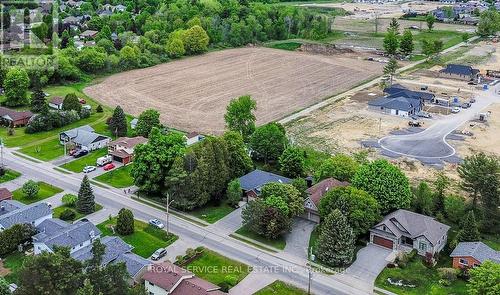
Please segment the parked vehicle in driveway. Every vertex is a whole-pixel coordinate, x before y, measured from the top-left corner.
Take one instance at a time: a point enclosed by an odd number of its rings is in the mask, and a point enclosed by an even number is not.
[[[463,109],[467,109],[467,108],[471,107],[471,104],[468,102],[463,103],[461,106]]]
[[[418,118],[419,117],[428,118],[432,118],[432,115],[430,113],[423,111],[421,111],[417,113]]]
[[[86,166],[83,168],[83,172],[85,173],[89,173],[96,170],[96,167],[94,166]]]
[[[471,104],[476,102],[476,99],[475,98],[471,98],[469,101],[470,104],[471,102]]]
[[[411,127],[421,127],[423,124],[424,123],[417,120],[411,120],[413,121],[409,121],[408,124]]]
[[[458,107],[453,107],[451,110],[452,113],[459,113],[460,112],[460,108]]]
[[[159,248],[161,249],[158,249],[152,254],[151,259],[152,260],[156,261],[160,259],[166,255],[167,253],[167,249],[163,248]]]
[[[75,158],[78,158],[88,154],[89,153],[88,150],[79,150],[73,154],[74,159]]]
[[[157,228],[162,229],[164,228],[164,224],[160,221],[157,219],[150,219],[148,223],[152,226]]]
[[[115,165],[113,163],[109,163],[109,164],[104,165],[103,169],[106,171],[113,170],[111,169],[115,168]]]
[[[99,166],[103,166],[112,162],[112,157],[111,155],[107,155],[102,157],[97,158],[96,163]]]

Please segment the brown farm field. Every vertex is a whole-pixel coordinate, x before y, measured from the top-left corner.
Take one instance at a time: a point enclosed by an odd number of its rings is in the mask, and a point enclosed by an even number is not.
[[[86,88],[83,92],[110,106],[120,105],[128,113],[137,116],[143,111],[150,108],[158,109],[161,114],[161,121],[170,127],[186,131],[196,131],[208,134],[220,134],[224,129],[224,115],[226,106],[232,98],[244,95],[251,95],[257,102],[256,118],[259,125],[279,119],[331,96],[347,90],[364,81],[382,74],[383,64],[363,60],[359,55],[347,54],[328,56],[257,47],[250,47],[218,51],[179,60],[144,69],[130,71],[110,76],[100,83]]]

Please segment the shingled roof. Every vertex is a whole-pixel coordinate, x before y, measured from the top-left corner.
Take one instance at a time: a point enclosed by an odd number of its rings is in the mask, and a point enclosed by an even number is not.
[[[36,228],[45,229],[46,233],[51,232],[51,235],[39,235],[36,237],[38,242],[46,244],[49,248],[53,250],[54,246],[73,248],[91,239],[98,237],[101,233],[93,223],[86,221],[79,221],[73,224],[67,223],[65,226],[63,223],[51,221],[44,224],[45,228],[39,226]],[[55,227],[53,229],[47,230],[48,225]]]
[[[491,248],[485,244],[481,242],[460,242],[453,251],[450,255],[450,257],[472,257],[482,263],[487,260],[494,261],[492,262],[500,263],[500,251],[496,251]]]
[[[331,189],[337,187],[342,187],[347,186],[350,184],[348,182],[344,182],[337,180],[333,178],[328,178],[321,181],[307,189],[306,192],[313,203],[318,207],[321,199],[323,195]]]
[[[288,178],[279,175],[257,169],[239,178],[241,187],[245,191],[255,191],[259,196],[261,187],[268,183],[278,182],[279,183],[283,183],[287,184],[292,182],[292,180]]]
[[[46,216],[52,215],[52,211],[46,203],[37,203],[29,205],[24,205],[16,201],[9,200],[5,200],[0,202],[0,226],[6,229],[16,224],[31,224],[35,221]],[[2,211],[5,212],[2,215]]]

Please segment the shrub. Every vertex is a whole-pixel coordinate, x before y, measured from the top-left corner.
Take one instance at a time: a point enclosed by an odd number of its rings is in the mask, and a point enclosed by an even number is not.
[[[60,215],[59,218],[62,220],[67,221],[74,220],[76,217],[76,212],[74,210],[67,208],[69,209],[65,209]]]
[[[91,114],[91,111],[90,110],[86,108],[82,108],[79,113],[80,115],[80,119],[89,118]]]
[[[445,280],[449,282],[452,282],[456,280],[458,275],[460,272],[460,270],[452,268],[438,268],[437,270],[441,279]]]
[[[27,182],[23,184],[22,188],[22,192],[24,196],[28,199],[34,199],[38,194],[40,188],[39,187],[38,183],[32,180],[28,180]]]
[[[175,258],[177,266],[178,265],[182,265],[184,261],[184,256],[180,255],[177,255]]]
[[[49,111],[48,113],[35,115],[29,122],[26,127],[25,133],[31,134],[37,132],[48,131],[57,128],[65,126],[74,122],[78,121],[80,118],[79,114],[76,111],[72,110],[70,111]]]
[[[62,202],[65,206],[70,207],[75,207],[77,199],[78,199],[77,196],[70,194],[65,194],[62,198]]]
[[[103,109],[101,105],[98,105],[96,109],[97,114],[98,113],[102,113],[103,111]]]

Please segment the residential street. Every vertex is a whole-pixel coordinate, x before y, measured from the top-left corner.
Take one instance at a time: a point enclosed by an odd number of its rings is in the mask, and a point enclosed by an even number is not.
[[[170,220],[170,229],[189,245],[203,245],[228,257],[245,263],[253,267],[255,271],[270,274],[276,274],[283,280],[303,286],[308,286],[308,270],[306,266],[306,260],[286,254],[271,254],[250,246],[245,243],[229,237],[216,228],[204,228],[171,215]],[[82,176],[77,174],[67,175],[53,169],[53,165],[49,163],[35,163],[12,154],[9,149],[4,149],[4,159],[6,166],[22,173],[26,178],[40,180],[69,191],[78,191]],[[154,218],[165,220],[165,213],[159,210],[132,199],[126,195],[114,190],[93,186],[97,202],[104,206],[107,210],[95,215],[104,221],[110,213],[115,212],[124,207],[132,210],[137,219],[145,221]],[[331,276],[320,273],[315,273],[311,281],[313,294],[368,294],[372,293],[372,287],[353,277],[336,275]],[[92,221],[96,223],[100,221],[92,217]]]

